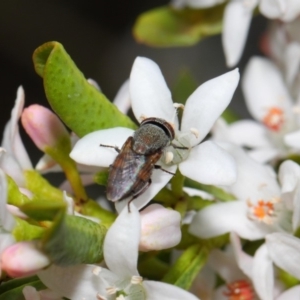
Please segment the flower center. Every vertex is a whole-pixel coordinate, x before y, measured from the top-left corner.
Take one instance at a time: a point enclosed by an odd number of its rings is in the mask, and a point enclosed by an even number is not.
[[[260,200],[255,204],[253,204],[249,199],[247,203],[247,204],[249,208],[249,218],[253,220],[257,220],[261,222],[263,222],[269,225],[273,223],[274,219],[275,216],[276,218],[275,209],[275,204],[279,202],[281,200],[278,198],[274,198],[268,201]]]
[[[224,296],[228,297],[228,300],[253,300],[255,296],[251,285],[246,281],[244,280],[240,280],[233,282],[234,283],[227,284],[227,291],[223,293],[225,295]]]
[[[264,118],[263,117],[263,122],[270,130],[275,131],[279,131],[281,128],[284,122],[284,115],[283,110],[278,107],[271,107],[268,111]]]

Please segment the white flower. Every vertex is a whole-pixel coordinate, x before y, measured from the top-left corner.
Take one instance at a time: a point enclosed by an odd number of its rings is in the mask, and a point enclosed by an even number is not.
[[[222,39],[226,60],[228,67],[231,67],[237,64],[242,54],[245,44],[251,21],[253,12],[256,6],[258,6],[261,13],[266,17],[272,19],[279,19],[285,22],[289,22],[297,18],[300,12],[300,2],[297,0],[282,0],[278,1],[262,0],[230,0],[226,6],[224,15]],[[194,8],[205,8],[214,6],[226,1],[223,0],[173,0],[172,3],[175,7],[180,8],[187,6]]]
[[[25,180],[23,174],[23,170],[32,169],[32,165],[28,155],[23,144],[19,133],[19,129],[18,122],[22,112],[24,105],[25,98],[24,93],[22,86],[19,86],[17,93],[17,98],[13,109],[11,113],[11,117],[7,124],[6,124],[1,145],[0,151],[6,153],[0,157],[0,168],[4,170],[4,172],[13,178],[16,183],[20,186],[25,186]]]
[[[216,184],[225,185],[234,182],[236,176],[234,162],[230,156],[222,149],[210,141],[199,144],[205,137],[217,119],[227,106],[231,99],[239,80],[239,74],[237,69],[202,84],[187,100],[184,110],[180,129],[170,93],[159,67],[150,59],[139,57],[134,62],[130,78],[130,96],[132,103],[132,109],[138,121],[146,117],[154,117],[164,119],[175,127],[175,139],[172,144],[188,147],[190,150],[183,150],[175,149],[171,146],[165,150],[171,157],[169,165],[163,165],[164,169],[174,173],[176,169],[175,163],[179,165],[179,169],[183,175],[205,184]],[[82,138],[75,146],[70,155],[77,163],[107,167],[113,162],[117,154],[114,149],[98,146],[102,144],[116,146],[120,148],[133,133],[131,129],[118,127],[91,133]],[[173,176],[160,170],[154,170],[152,177],[152,184],[144,193],[134,200],[136,207],[141,208],[152,199],[155,195]],[[126,205],[126,201],[121,201],[115,205],[119,212]]]
[[[195,216],[190,226],[190,232],[195,235],[202,238],[208,238],[234,231],[241,237],[251,240],[261,239],[269,233],[279,231],[291,232],[296,231],[300,224],[300,215],[299,211],[300,199],[300,167],[291,161],[286,161],[280,166],[279,177],[281,184],[280,188],[273,171],[269,166],[261,165],[250,158],[243,150],[233,146],[230,151],[236,160],[238,169],[238,174],[237,181],[229,188],[229,192],[236,196],[237,201],[213,204],[199,211]]]
[[[7,183],[6,176],[2,170],[0,168],[0,257],[6,248],[12,245],[15,241],[11,233],[14,227],[15,223],[15,221],[13,217],[7,208]],[[0,262],[0,276],[2,267]]]
[[[46,270],[39,273],[38,275],[45,285],[52,290],[62,296],[75,300],[90,299],[88,300],[105,299],[109,300],[116,299],[162,300],[175,299],[180,299],[193,300],[198,298],[184,290],[166,283],[144,280],[139,274],[137,268],[138,250],[138,246],[140,239],[140,230],[141,226],[139,213],[134,205],[132,205],[130,214],[125,207],[108,231],[104,243],[104,259],[108,269],[93,265],[79,265],[70,267],[62,268],[53,265]]]
[[[299,138],[300,132],[300,117],[297,104],[294,102],[283,80],[282,75],[279,70],[270,60],[259,57],[253,57],[249,62],[245,71],[242,82],[242,87],[245,97],[246,104],[250,113],[256,121],[250,120],[243,120],[227,125],[219,121],[214,128],[214,135],[216,140],[226,140],[239,145],[249,147],[249,152],[251,156],[258,161],[265,162],[277,158],[285,157],[289,154],[299,152],[300,148]]]

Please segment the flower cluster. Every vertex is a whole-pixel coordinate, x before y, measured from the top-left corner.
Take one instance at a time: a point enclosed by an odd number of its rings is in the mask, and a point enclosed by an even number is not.
[[[204,9],[221,4],[224,10],[223,44],[228,65],[232,66],[238,63],[255,6],[267,18],[281,20],[273,22],[264,37],[263,47],[266,57],[252,57],[241,76],[241,86],[248,109],[253,119],[247,120],[232,119],[228,106],[240,81],[239,69],[235,69],[203,83],[191,93],[184,103],[176,103],[158,65],[149,58],[136,57],[129,78],[123,85],[112,103],[108,101],[96,82],[90,79],[86,81],[60,43],[54,42],[47,43],[38,48],[33,55],[36,71],[43,79],[47,98],[53,111],[37,104],[24,108],[25,97],[23,88],[19,87],[11,116],[4,130],[0,151],[0,299],[90,300],[159,300],[164,299],[271,300],[300,299],[300,149],[299,86],[300,46],[296,32],[300,8],[299,1],[253,1],[233,0],[228,2],[215,0],[176,0],[171,3],[178,11],[185,6]],[[42,151],[43,155],[34,167],[19,134],[19,121],[36,146]],[[46,178],[51,171],[65,174],[65,180],[57,187]],[[97,199],[90,198],[88,186],[96,183]],[[137,123],[126,115],[131,108]],[[107,186],[104,194],[97,185]]]

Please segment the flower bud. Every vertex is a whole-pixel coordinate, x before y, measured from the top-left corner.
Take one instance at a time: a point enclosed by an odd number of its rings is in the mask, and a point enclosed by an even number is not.
[[[149,206],[140,213],[141,219],[141,237],[139,246],[139,250],[144,251],[156,250],[160,250],[169,248],[173,247],[179,243],[181,239],[181,235],[180,224],[181,218],[180,214],[176,211],[169,209],[167,209],[162,206],[158,204],[154,204]]]
[[[67,130],[63,124],[57,116],[52,112],[48,109],[42,106],[36,104],[30,106],[23,110],[21,121],[24,128],[27,133],[31,138],[35,144],[40,150],[44,151],[45,147],[55,147],[59,141],[63,138],[69,138],[69,134]]]
[[[36,243],[32,242],[19,242],[5,249],[1,257],[1,266],[4,271],[6,271],[9,276],[14,277],[20,277],[32,275],[43,268],[50,264],[50,260],[47,256],[37,249]]]

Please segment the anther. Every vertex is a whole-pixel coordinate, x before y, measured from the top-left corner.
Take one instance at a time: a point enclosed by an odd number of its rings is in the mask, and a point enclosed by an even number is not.
[[[110,287],[106,288],[106,291],[108,295],[113,295],[117,293],[117,288],[115,287]]]
[[[165,163],[168,164],[173,160],[174,156],[174,155],[171,151],[167,151],[165,157]]]
[[[132,284],[139,284],[143,281],[143,277],[139,276],[132,276],[131,281]]]
[[[197,138],[199,137],[199,131],[195,128],[190,128],[190,132]]]
[[[97,267],[99,266],[95,267],[92,271],[93,274],[97,276],[99,276],[99,275],[101,271],[101,267]]]

